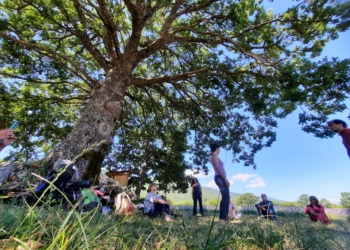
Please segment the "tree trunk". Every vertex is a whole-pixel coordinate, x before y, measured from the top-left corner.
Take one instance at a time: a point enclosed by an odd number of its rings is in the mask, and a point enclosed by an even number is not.
[[[147,164],[146,163],[142,163],[144,164],[141,164],[140,177],[138,182],[137,187],[135,191],[135,194],[139,197],[143,186],[146,173]]]
[[[53,165],[61,158],[72,160],[79,155],[83,153],[76,162],[80,173],[83,179],[89,179],[97,182],[101,169],[102,163],[109,148],[113,140],[115,124],[119,118],[121,112],[123,99],[126,91],[126,87],[131,78],[131,73],[127,74],[128,71],[120,67],[113,67],[107,74],[105,79],[101,85],[95,86],[91,93],[91,97],[82,112],[79,121],[67,137],[62,140],[60,144],[56,146],[49,158],[49,163]]]

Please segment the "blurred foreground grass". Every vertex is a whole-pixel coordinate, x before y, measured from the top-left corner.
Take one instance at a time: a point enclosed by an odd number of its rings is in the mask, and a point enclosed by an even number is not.
[[[176,217],[174,223],[168,223],[162,218],[150,219],[135,211],[135,215],[129,217],[117,216],[112,213],[108,215],[103,215],[98,212],[82,215],[74,211],[66,212],[56,208],[35,208],[30,212],[29,208],[0,204],[0,249],[66,249],[70,250],[77,249],[111,250],[148,249],[208,249],[223,249],[227,247],[235,249],[350,249],[350,223],[345,217],[331,217],[332,225],[326,225],[322,223],[312,223],[306,215],[296,212],[284,212],[278,214],[278,221],[257,220],[257,214],[251,211],[240,211],[244,214],[241,221],[231,221],[226,227],[218,224],[217,214],[213,217],[215,212],[208,212],[205,217],[191,217],[191,211],[175,211],[184,217]]]

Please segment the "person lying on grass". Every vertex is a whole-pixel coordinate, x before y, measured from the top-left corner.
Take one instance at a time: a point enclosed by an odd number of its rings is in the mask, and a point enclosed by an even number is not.
[[[263,216],[267,219],[268,218],[272,220],[276,220],[276,211],[275,213],[273,202],[268,200],[266,194],[261,194],[262,202],[259,202],[261,203],[255,205],[256,209],[257,208],[259,215],[259,216]]]
[[[170,223],[172,220],[170,216],[170,212],[171,204],[165,200],[161,198],[158,194],[156,194],[157,189],[157,185],[153,183],[149,185],[148,192],[148,193],[145,199],[144,204],[144,213],[150,217],[155,217],[161,214],[165,215],[165,220]]]
[[[304,213],[309,215],[310,220],[315,222],[320,221],[324,222],[325,223],[331,223],[329,219],[325,213],[325,210],[323,205],[319,204],[319,200],[314,196],[310,196],[309,198],[310,204],[305,208]]]

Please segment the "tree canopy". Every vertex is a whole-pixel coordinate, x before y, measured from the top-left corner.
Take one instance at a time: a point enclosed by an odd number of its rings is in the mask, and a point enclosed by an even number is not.
[[[106,155],[124,165],[140,166],[145,160],[153,178],[178,182],[180,187],[185,179],[183,174],[171,175],[187,168],[204,168],[208,160],[208,143],[214,141],[234,153],[234,161],[243,161],[246,166],[256,167],[253,156],[264,147],[269,147],[275,139],[276,118],[283,118],[301,105],[310,109],[311,113],[300,115],[305,131],[324,134],[319,127],[310,126],[310,122],[323,120],[325,116],[347,108],[342,102],[349,95],[349,60],[325,59],[317,63],[311,59],[319,55],[327,42],[337,38],[339,33],[349,28],[349,1],[338,2],[332,0],[300,1],[283,13],[268,12],[258,0],[68,0],[3,0],[0,5],[1,20],[0,28],[1,122],[4,126],[17,119],[21,122],[16,145],[21,153],[14,156],[29,159],[42,156],[37,152],[49,153],[53,163],[61,156],[71,159],[84,150],[89,149],[77,163],[86,177],[96,176]],[[184,152],[192,155],[189,163],[184,160]],[[111,150],[111,144],[117,151]]]
[[[309,195],[307,194],[303,194],[301,195],[300,195],[297,201],[297,203],[298,203],[304,206],[308,205],[310,203],[309,200]]]
[[[236,200],[235,205],[238,206],[245,206],[254,205],[258,202],[259,198],[260,197],[253,195],[255,194],[249,193],[243,193],[243,194],[239,196]]]

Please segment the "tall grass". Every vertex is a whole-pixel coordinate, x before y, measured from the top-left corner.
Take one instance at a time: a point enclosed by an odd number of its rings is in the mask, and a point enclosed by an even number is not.
[[[28,207],[0,204],[0,249],[16,249],[19,245],[23,249],[92,249],[96,250],[131,249],[203,249],[207,250],[216,249],[221,249],[227,246],[233,249],[350,249],[350,224],[346,219],[338,218],[333,218],[331,226],[320,223],[313,223],[304,215],[299,212],[284,212],[278,214],[278,219],[275,223],[268,220],[257,220],[257,214],[252,211],[243,211],[243,217],[241,221],[234,221],[225,226],[219,225],[213,211],[209,211],[206,217],[175,217],[175,223],[168,223],[162,218],[149,219],[136,212],[133,216],[127,217],[112,214],[106,215],[101,214],[96,210],[88,214],[83,215],[73,210],[69,212],[57,208],[45,207],[36,207],[32,210]],[[188,211],[176,211],[177,214],[188,214]],[[33,242],[40,243],[40,247],[36,248]]]

